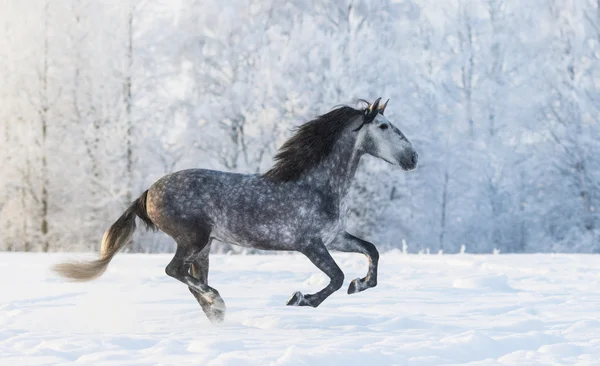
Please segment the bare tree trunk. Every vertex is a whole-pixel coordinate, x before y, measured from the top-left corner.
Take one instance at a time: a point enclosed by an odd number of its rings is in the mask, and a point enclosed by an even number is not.
[[[519,220],[520,224],[519,247],[520,252],[524,252],[526,245],[526,235],[527,231],[524,218],[525,204],[525,188],[526,190],[525,183],[524,173],[525,172],[521,171],[520,176],[519,202]]]
[[[474,64],[473,41],[472,27],[470,22],[471,20],[467,12],[467,6],[461,4],[462,19],[466,29],[466,35],[460,31],[459,36],[462,52],[468,52],[468,56],[467,63],[461,67],[461,71],[462,87],[465,98],[467,118],[470,139],[475,139],[475,131],[473,115],[473,106],[472,97]]]
[[[469,50],[468,68],[466,74],[466,82],[465,89],[467,101],[467,115],[469,126],[469,130],[470,136],[473,140],[475,137],[474,126],[473,113],[472,92],[473,72],[474,64],[472,48],[472,40],[471,27],[469,23],[467,25],[468,34]]]
[[[9,125],[8,121],[4,122],[0,119],[0,124],[3,128],[2,127],[3,133],[3,146],[8,147],[10,139],[9,132]],[[4,201],[8,197],[9,193],[5,191],[8,189],[3,189],[0,198],[0,213],[2,212]],[[7,238],[6,251],[13,251],[13,238]],[[7,232],[11,232],[10,228],[11,228],[12,224],[11,220],[7,218],[6,226]],[[10,154],[3,157],[5,159],[5,163],[10,161]],[[0,163],[0,174],[3,166],[2,163]]]
[[[132,106],[132,80],[133,58],[133,7],[130,1],[127,17],[127,32],[126,55],[126,65],[123,89],[123,99],[125,110],[126,136],[126,164],[125,183],[126,187],[125,196],[126,205],[130,205],[133,199],[132,190],[133,186],[133,135]],[[141,252],[141,248],[139,248],[135,240],[129,247],[132,252]]]
[[[48,187],[49,183],[48,178],[47,155],[46,143],[47,137],[48,111],[49,110],[48,99],[48,14],[49,2],[46,2],[44,9],[44,39],[43,62],[41,94],[41,106],[40,110],[41,128],[41,140],[40,144],[41,156],[41,185],[42,183],[40,200],[41,208],[41,226],[42,250],[47,253],[49,249],[48,230]]]
[[[26,198],[25,200],[26,194],[26,190],[24,186],[22,186],[20,190],[21,197],[22,217],[22,231],[23,247],[23,251],[28,252],[30,251],[30,245],[28,237],[27,226],[27,217],[28,217],[27,213]]]
[[[499,23],[502,21],[501,16],[502,1],[490,0],[488,4],[488,10],[490,17],[490,21],[492,29],[492,39],[491,50],[492,60],[490,73],[495,85],[494,86],[491,94],[492,98],[488,102],[488,134],[490,145],[496,133],[496,97],[498,93],[498,88],[501,81],[500,79],[502,74],[502,61],[500,51],[501,46],[498,37],[501,33],[499,27]]]
[[[445,228],[446,224],[447,206],[448,187],[449,177],[448,172],[449,171],[445,170],[444,175],[444,181],[442,194],[441,213],[440,222],[439,245],[439,250],[444,250]]]
[[[595,229],[594,221],[594,217],[593,204],[591,199],[589,190],[587,182],[588,182],[586,166],[583,158],[575,164],[575,168],[578,173],[577,181],[579,190],[579,193],[582,205],[583,215],[583,222],[585,230],[591,231]]]
[[[128,15],[127,24],[128,28],[127,30],[128,34],[126,60],[127,64],[124,88],[124,97],[126,116],[127,131],[126,134],[126,172],[127,176],[126,179],[127,183],[125,198],[128,206],[132,201],[133,171],[133,150],[132,146],[133,142],[132,100],[132,80],[133,58],[133,8],[131,5]]]

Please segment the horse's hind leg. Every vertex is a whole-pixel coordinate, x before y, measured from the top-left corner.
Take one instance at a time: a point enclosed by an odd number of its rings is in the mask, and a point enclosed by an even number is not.
[[[316,307],[334,292],[338,290],[342,286],[344,279],[344,274],[331,256],[327,249],[320,240],[315,240],[315,242],[304,249],[300,251],[309,258],[313,264],[314,264],[330,278],[330,283],[323,289],[317,293],[304,295],[298,291],[294,293],[287,303],[287,305],[300,306],[309,306]]]
[[[190,286],[188,286],[189,290],[196,299],[209,320],[214,323],[219,323],[224,320],[225,310],[224,302],[220,296],[217,290],[213,288],[214,294],[220,298],[219,302],[223,305],[222,307],[212,306],[197,290]],[[191,275],[202,283],[208,284],[209,256],[211,244],[210,241],[198,255],[191,265]]]
[[[337,237],[333,242],[328,245],[328,249],[345,252],[363,253],[369,260],[369,266],[367,275],[363,278],[357,278],[352,281],[351,282],[348,288],[348,294],[360,292],[377,285],[377,273],[379,254],[377,250],[373,244],[345,232],[345,233]]]
[[[198,257],[208,242],[208,238],[199,246],[183,241],[178,241],[177,249],[174,257],[165,269],[166,274],[180,281],[196,292],[203,300],[207,304],[212,308],[221,311],[224,315],[225,311],[225,304],[217,291],[190,274],[191,265]],[[212,321],[218,321],[218,319],[212,319],[208,318]]]

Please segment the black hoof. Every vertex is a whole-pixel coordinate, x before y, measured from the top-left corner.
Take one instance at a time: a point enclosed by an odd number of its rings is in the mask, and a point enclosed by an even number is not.
[[[350,294],[356,293],[362,291],[361,289],[360,291],[360,285],[357,285],[357,281],[359,283],[360,279],[355,279],[353,280],[352,280],[348,288],[348,289],[347,293]]]
[[[203,310],[210,322],[214,324],[222,323],[224,320],[226,311],[226,307],[224,302],[222,298],[217,294],[207,298],[211,300],[208,302],[205,297],[205,301],[200,303]]]
[[[210,322],[214,324],[218,324],[223,322],[225,317],[225,311],[224,311],[220,309],[212,309],[212,308],[205,312],[205,313]]]
[[[300,306],[301,303],[304,299],[304,297],[302,293],[298,291],[297,290],[287,302],[286,305],[289,306]]]
[[[309,294],[304,296],[301,292],[297,291],[292,296],[288,301],[286,305],[291,306],[307,306],[316,307],[319,305],[315,303],[315,299],[314,295]]]
[[[363,291],[369,288],[374,287],[377,285],[376,281],[366,281],[363,279],[357,278],[353,280],[352,280],[348,288],[347,294],[351,294]]]

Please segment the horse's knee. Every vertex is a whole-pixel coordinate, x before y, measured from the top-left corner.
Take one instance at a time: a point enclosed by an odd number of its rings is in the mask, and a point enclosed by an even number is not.
[[[377,249],[374,244],[365,241],[364,243],[365,251],[366,249],[366,254],[370,259],[373,263],[377,263],[379,259],[379,253]]]
[[[178,277],[179,272],[180,264],[172,261],[172,262],[167,265],[165,269],[165,273],[169,276],[174,278],[178,278],[179,276]]]
[[[375,246],[371,244],[372,246],[372,251],[370,255],[371,256],[371,260],[375,263],[377,263],[379,259],[379,253]]]
[[[331,286],[335,289],[333,290],[337,290],[342,287],[345,278],[344,273],[340,270],[339,270],[335,272],[331,278]]]

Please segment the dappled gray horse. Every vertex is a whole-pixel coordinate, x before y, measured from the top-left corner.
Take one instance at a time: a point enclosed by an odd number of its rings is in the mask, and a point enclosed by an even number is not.
[[[305,255],[330,278],[330,284],[315,294],[294,293],[286,305],[316,307],[343,285],[344,274],[331,256],[329,250],[362,253],[370,259],[367,276],[352,280],[348,289],[349,295],[377,285],[378,252],[373,244],[345,232],[348,207],[347,194],[361,156],[366,153],[408,170],[416,169],[417,154],[408,140],[384,115],[386,104],[380,105],[380,98],[363,109],[355,109],[345,105],[300,126],[294,136],[284,143],[276,155],[274,168],[263,174],[246,175],[201,169],[184,170],[164,176],[143,193],[106,232],[103,239],[100,259],[83,263],[64,263],[56,266],[55,270],[65,277],[83,281],[95,278],[102,274],[115,254],[128,242],[135,228],[135,218],[139,216],[149,228],[158,228],[173,238],[177,244],[175,256],[165,269],[167,274],[187,285],[212,323],[222,321],[225,314],[225,305],[217,290],[208,285],[209,253],[212,239],[257,249],[297,251]]]

